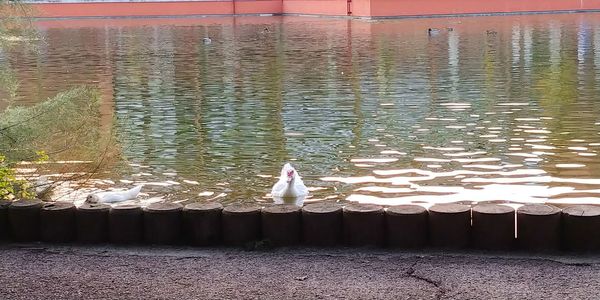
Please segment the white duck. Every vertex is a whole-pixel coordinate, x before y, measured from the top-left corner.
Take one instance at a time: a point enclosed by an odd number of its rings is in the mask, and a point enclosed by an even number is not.
[[[308,193],[308,189],[304,184],[300,176],[294,168],[287,162],[283,167],[281,171],[281,175],[279,181],[274,185],[272,189],[271,194],[274,198],[294,198],[306,196]]]
[[[139,185],[131,189],[124,191],[118,191],[100,192],[88,195],[86,199],[86,203],[116,203],[125,201],[133,199],[137,197],[141,190],[142,186],[143,185]]]

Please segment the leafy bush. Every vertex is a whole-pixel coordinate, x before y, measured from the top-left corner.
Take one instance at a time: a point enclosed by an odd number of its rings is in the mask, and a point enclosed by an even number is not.
[[[63,92],[52,98],[30,107],[11,106],[0,114],[0,153],[4,154],[9,161],[33,160],[37,157],[36,150],[45,149],[50,155],[55,156],[68,150],[71,154],[81,151],[88,153],[96,151],[97,142],[99,138],[99,94],[95,89],[80,87]]]
[[[31,195],[28,193],[27,182],[23,180],[19,180],[16,178],[14,169],[6,162],[5,156],[0,155],[0,200],[9,200],[15,198],[30,198]]]
[[[29,198],[35,196],[35,187],[14,169],[21,161],[34,162],[38,173],[50,156],[55,160],[83,160],[95,162],[75,170],[61,166],[56,172],[67,174],[77,174],[86,173],[86,177],[98,171],[101,165],[108,165],[111,161],[107,157],[118,156],[119,152],[111,132],[100,132],[100,94],[96,89],[88,87],[79,87],[58,94],[51,98],[32,106],[19,106],[19,80],[17,75],[12,69],[9,61],[2,57],[9,48],[30,49],[36,50],[38,44],[43,42],[29,17],[29,7],[18,0],[0,0],[0,199]],[[60,181],[73,180],[77,177],[61,177]],[[46,152],[38,151],[43,148]]]

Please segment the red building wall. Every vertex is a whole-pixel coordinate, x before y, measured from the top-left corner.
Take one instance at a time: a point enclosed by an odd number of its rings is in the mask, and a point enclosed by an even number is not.
[[[104,2],[72,3],[49,3],[31,4],[35,9],[34,14],[39,17],[84,17],[107,16],[116,17],[139,16],[174,16],[197,15],[218,15],[249,14],[282,14],[282,0],[250,0],[220,1],[216,1],[178,1],[156,2]]]
[[[324,15],[341,16],[346,16],[348,8],[347,7],[347,0],[283,0],[283,13],[298,14]]]
[[[370,16],[410,16],[429,15],[462,14],[501,13],[524,12],[540,12],[600,9],[600,0],[420,0],[416,1],[412,0],[370,0]]]
[[[600,0],[234,0],[210,0],[206,1],[175,1],[153,2],[105,2],[71,3],[45,3],[31,4],[36,10],[35,17],[100,17],[155,16],[210,15],[278,14],[306,14],[313,15],[375,17],[469,14],[568,11],[600,10]]]

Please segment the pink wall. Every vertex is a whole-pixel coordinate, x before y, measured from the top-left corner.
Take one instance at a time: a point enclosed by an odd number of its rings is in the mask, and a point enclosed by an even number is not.
[[[31,4],[36,10],[35,17],[96,17],[113,16],[117,17],[138,16],[162,16],[207,15],[258,14],[264,13],[279,14],[283,13],[294,14],[306,14],[340,16],[346,16],[348,12],[348,0],[218,0],[212,1],[203,1],[181,2],[108,2],[74,3],[49,3]],[[600,0],[351,0],[350,8],[353,16],[367,17],[440,15],[484,13],[522,12],[538,12],[580,10],[600,10]]]
[[[352,6],[351,4],[352,10],[352,15],[355,16],[363,17],[367,17],[371,16],[371,4],[372,0],[352,0]]]
[[[118,17],[131,16],[155,16],[168,15],[173,16],[203,14],[233,14],[233,7],[230,2],[219,1],[211,2],[147,2],[143,3],[137,2],[89,3],[53,3],[33,4],[35,10],[34,15],[41,17],[82,17],[105,16],[114,16]]]
[[[283,5],[282,0],[237,0],[231,3],[235,3],[235,14],[257,14],[264,13],[279,14],[283,13]]]
[[[490,13],[507,12],[534,12],[557,11],[573,10],[600,9],[600,0],[497,0],[392,0],[370,0],[371,9],[370,16],[412,16],[425,15],[448,14]]]
[[[34,15],[40,17],[83,17],[106,16],[124,17],[127,16],[172,16],[195,15],[214,15],[251,14],[258,14],[263,13],[278,14],[282,14],[282,0],[250,0],[220,1],[177,2],[106,2],[84,3],[50,3],[32,4],[36,11]]]
[[[347,0],[283,0],[283,13],[302,14],[328,15],[339,16],[347,16]]]

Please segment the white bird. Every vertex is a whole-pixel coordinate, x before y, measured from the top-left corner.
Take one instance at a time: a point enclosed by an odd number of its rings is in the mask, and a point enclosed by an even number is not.
[[[428,28],[428,35],[430,36],[434,36],[439,34],[440,32],[440,30],[436,28]]]
[[[206,44],[211,44],[212,42],[211,38],[209,37],[204,37],[203,39],[203,43]]]
[[[142,186],[143,185],[139,185],[131,189],[124,191],[116,191],[100,192],[91,194],[87,196],[86,201],[88,203],[116,203],[125,201],[133,199],[137,197],[141,190]]]
[[[271,194],[274,198],[294,198],[306,196],[308,193],[308,189],[304,184],[300,176],[294,168],[287,162],[283,167],[281,171],[281,175],[279,181],[274,185],[272,189]]]

